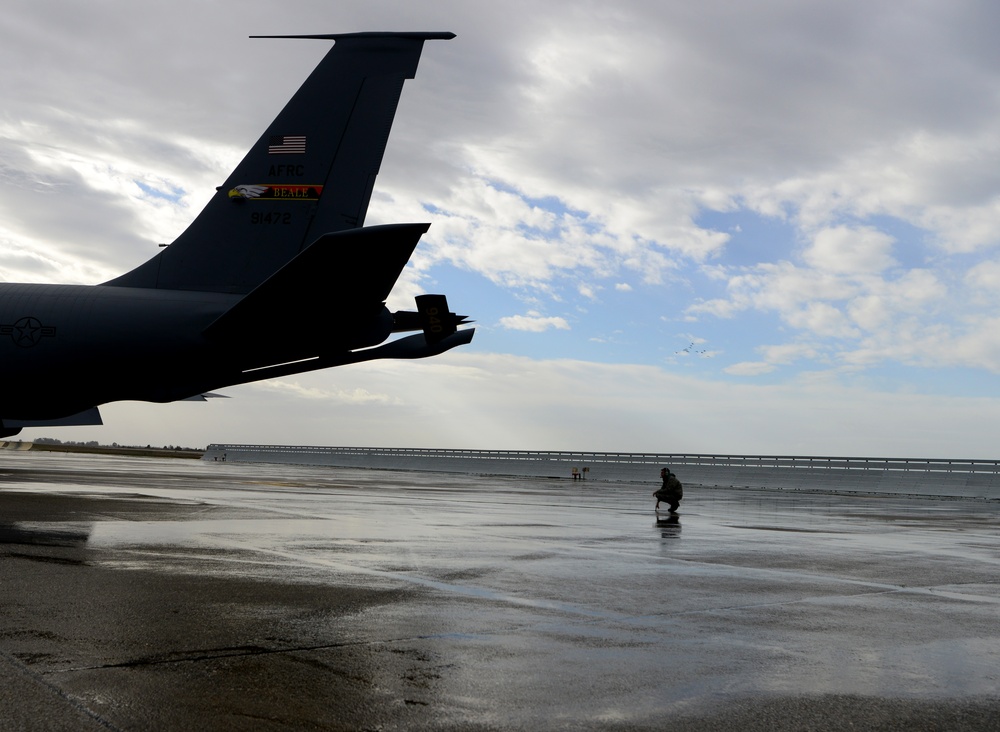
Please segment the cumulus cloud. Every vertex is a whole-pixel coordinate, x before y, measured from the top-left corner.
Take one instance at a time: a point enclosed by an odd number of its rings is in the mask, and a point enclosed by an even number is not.
[[[500,319],[500,325],[506,329],[533,332],[543,332],[553,328],[563,330],[570,330],[570,325],[564,318],[556,316],[545,317],[535,313],[530,313],[526,315],[508,316]]]
[[[812,242],[803,255],[803,259],[812,267],[822,271],[844,273],[878,273],[890,267],[895,263],[891,255],[891,249],[895,240],[892,236],[868,226],[852,228],[844,225],[822,229],[815,234]]]
[[[967,286],[978,293],[993,294],[1000,292],[1000,262],[993,260],[988,260],[979,263],[968,269],[964,276],[964,281]]]

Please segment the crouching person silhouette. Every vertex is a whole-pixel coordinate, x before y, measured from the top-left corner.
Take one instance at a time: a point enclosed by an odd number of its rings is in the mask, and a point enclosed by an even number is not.
[[[660,476],[662,480],[662,487],[652,494],[657,499],[656,510],[659,510],[660,502],[664,502],[668,504],[670,513],[676,514],[680,502],[683,497],[683,488],[681,483],[668,467],[661,468]]]

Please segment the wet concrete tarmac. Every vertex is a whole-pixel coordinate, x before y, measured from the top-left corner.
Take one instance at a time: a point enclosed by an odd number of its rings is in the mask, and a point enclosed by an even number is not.
[[[18,453],[0,461],[0,729],[70,730],[223,729],[699,730],[1000,729],[1000,502],[802,495],[687,487],[680,518],[653,515],[653,485],[627,485],[306,467]]]

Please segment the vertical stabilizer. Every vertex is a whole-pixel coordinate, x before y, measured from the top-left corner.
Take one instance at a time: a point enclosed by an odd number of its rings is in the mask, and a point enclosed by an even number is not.
[[[336,43],[187,230],[159,254],[136,269],[104,284],[115,286],[248,293],[322,235],[362,226],[404,81],[414,77],[424,40],[454,38],[452,33],[359,33],[288,37],[328,39]]]

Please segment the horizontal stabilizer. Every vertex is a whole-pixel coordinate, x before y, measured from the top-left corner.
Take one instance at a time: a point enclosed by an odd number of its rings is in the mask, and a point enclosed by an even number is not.
[[[307,332],[331,323],[344,324],[345,312],[352,318],[375,315],[382,306],[422,235],[429,229],[430,224],[392,224],[356,229],[324,235],[221,316],[204,331],[206,336],[219,339],[242,337],[251,332],[287,332],[291,329]]]

